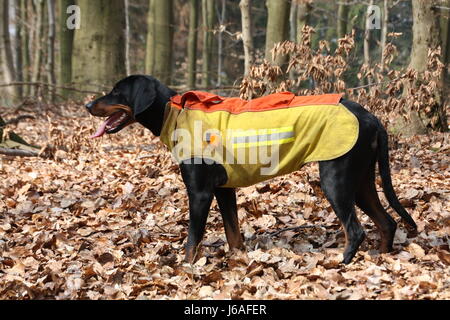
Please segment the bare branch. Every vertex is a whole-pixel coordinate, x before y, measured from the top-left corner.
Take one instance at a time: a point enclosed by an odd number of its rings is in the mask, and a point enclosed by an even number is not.
[[[1,154],[14,157],[37,157],[39,156],[39,152],[29,151],[16,149],[12,149],[0,148],[0,154]]]
[[[73,91],[81,93],[90,94],[101,94],[101,92],[95,91],[80,90],[72,87],[63,86],[59,86],[48,83],[40,82],[13,82],[9,83],[0,83],[0,87],[22,86],[29,86],[46,87],[50,87],[58,89]]]

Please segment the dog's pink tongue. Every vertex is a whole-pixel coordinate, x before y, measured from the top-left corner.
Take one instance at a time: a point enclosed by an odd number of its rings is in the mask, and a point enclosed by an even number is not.
[[[94,135],[89,138],[94,139],[102,137],[105,134],[106,130],[106,126],[108,125],[109,121],[109,119],[108,119],[99,127],[97,131]]]

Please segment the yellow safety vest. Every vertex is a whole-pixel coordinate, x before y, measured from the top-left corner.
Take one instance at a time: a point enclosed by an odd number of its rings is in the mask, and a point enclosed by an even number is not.
[[[352,149],[358,139],[359,125],[357,118],[344,106],[340,102],[342,95],[337,94],[300,97],[288,92],[276,94],[249,101],[244,101],[238,98],[226,98],[203,92],[189,92],[184,95],[174,97],[167,106],[161,139],[179,162],[195,158],[202,158],[222,164],[227,172],[228,180],[224,187],[232,188],[249,186],[268,179],[296,171],[308,162],[332,160],[344,155]]]

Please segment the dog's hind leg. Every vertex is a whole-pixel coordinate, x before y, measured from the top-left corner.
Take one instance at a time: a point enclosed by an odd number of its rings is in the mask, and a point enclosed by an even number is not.
[[[367,214],[376,225],[380,233],[381,242],[380,247],[380,253],[386,253],[392,251],[392,246],[397,225],[394,219],[386,212],[381,203],[376,190],[375,181],[375,163],[370,168],[365,178],[361,182],[356,195],[356,205]]]
[[[351,170],[347,159],[343,158],[331,161],[319,162],[320,170],[321,186],[324,193],[340,221],[344,229],[346,240],[343,263],[349,264],[356,253],[360,245],[365,238],[365,234],[357,218],[355,210],[355,185]]]
[[[215,195],[218,203],[223,220],[226,235],[230,250],[235,249],[243,249],[244,245],[239,226],[239,222],[237,213],[236,194],[234,189],[224,188],[217,188],[215,191]]]

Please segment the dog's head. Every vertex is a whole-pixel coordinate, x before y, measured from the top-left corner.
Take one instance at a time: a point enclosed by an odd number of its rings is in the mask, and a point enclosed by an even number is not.
[[[156,102],[165,103],[176,93],[163,85],[156,79],[150,76],[138,75],[132,75],[118,82],[114,87],[110,93],[91,102],[86,105],[87,110],[94,116],[107,118],[97,131],[91,138],[98,138],[105,134],[115,134],[136,121],[146,125],[146,122],[151,121],[145,114]]]

